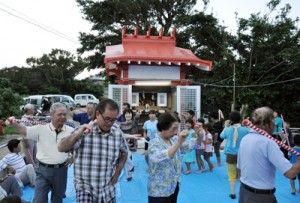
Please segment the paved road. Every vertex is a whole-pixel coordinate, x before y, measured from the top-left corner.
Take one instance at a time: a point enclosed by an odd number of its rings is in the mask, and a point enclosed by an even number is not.
[[[22,135],[15,134],[11,135],[1,135],[2,138],[2,136],[5,138],[0,141],[0,159],[2,159],[8,152],[9,154],[9,151],[6,145],[7,145],[7,142],[11,139],[16,138],[20,138],[21,136]]]

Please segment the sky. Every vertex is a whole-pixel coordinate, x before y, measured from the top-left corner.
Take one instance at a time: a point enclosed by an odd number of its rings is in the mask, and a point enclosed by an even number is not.
[[[83,15],[75,0],[0,0],[0,68],[16,66],[27,66],[26,59],[32,57],[40,57],[44,54],[50,53],[52,49],[64,49],[76,55],[76,49],[81,46],[78,40],[79,32],[90,32],[91,24],[83,19]],[[267,12],[266,4],[267,0],[210,0],[210,4],[207,9],[207,13],[213,13],[215,17],[219,19],[220,24],[227,26],[229,32],[235,33],[236,27],[235,12],[237,12],[239,17],[248,18],[251,13],[256,13],[260,11],[263,14]],[[292,6],[291,17],[295,18],[300,15],[300,0],[281,0],[281,6],[289,2]],[[196,9],[202,11],[203,5],[201,0],[199,0]]]

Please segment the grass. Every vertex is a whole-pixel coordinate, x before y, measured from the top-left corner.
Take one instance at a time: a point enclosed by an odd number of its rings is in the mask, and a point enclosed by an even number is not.
[[[8,126],[3,126],[4,135],[5,134],[16,134],[16,132],[12,127]]]
[[[0,135],[0,142],[7,139],[7,135],[16,134],[16,131],[11,127],[5,126],[4,124],[3,129],[3,135]]]

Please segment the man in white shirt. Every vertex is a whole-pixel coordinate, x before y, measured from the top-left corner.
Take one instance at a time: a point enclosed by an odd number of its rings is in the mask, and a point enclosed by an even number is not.
[[[239,203],[273,202],[277,202],[276,198],[274,194],[276,190],[275,186],[276,168],[286,177],[290,179],[295,177],[300,171],[300,156],[293,165],[284,157],[278,145],[272,140],[251,129],[249,133],[241,141],[241,142],[238,154],[237,167],[241,173],[240,183],[241,182],[239,199]],[[275,126],[274,121],[273,110],[267,107],[256,108],[252,114],[251,119],[254,125],[270,135],[272,134]]]
[[[58,151],[57,147],[61,140],[67,136],[70,135],[73,130],[74,129],[70,127],[63,124],[66,122],[67,114],[67,108],[65,104],[58,102],[53,104],[50,108],[51,123],[44,125],[37,125],[30,127],[26,127],[14,122],[13,123],[14,116],[7,119],[5,123],[12,126],[18,134],[23,134],[27,138],[33,139],[37,141],[37,154],[38,166],[36,169],[36,176],[37,174],[35,189],[34,199],[34,203],[48,203],[48,194],[51,190],[51,202],[62,203],[65,190],[66,189],[68,165],[67,161],[68,157],[68,153],[60,152]]]

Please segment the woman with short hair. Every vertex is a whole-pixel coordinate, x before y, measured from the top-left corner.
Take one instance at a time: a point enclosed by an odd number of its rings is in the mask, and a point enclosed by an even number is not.
[[[169,113],[165,113],[159,116],[157,126],[158,132],[154,139],[152,139],[148,149],[149,157],[149,166],[148,189],[148,203],[161,203],[165,202],[172,203],[176,203],[179,190],[180,175],[181,169],[181,161],[182,153],[186,153],[196,148],[196,138],[192,138],[188,141],[185,141],[190,131],[184,130],[177,136],[179,123],[176,117]]]

